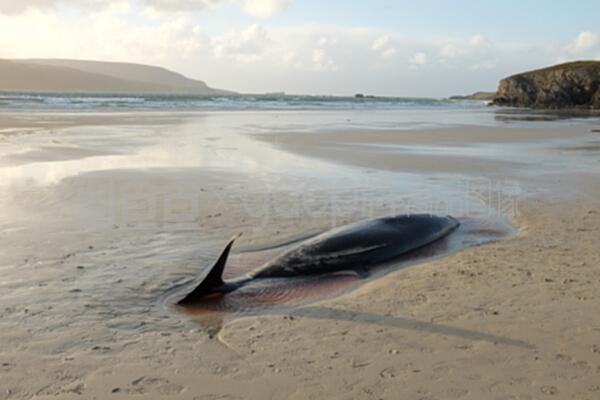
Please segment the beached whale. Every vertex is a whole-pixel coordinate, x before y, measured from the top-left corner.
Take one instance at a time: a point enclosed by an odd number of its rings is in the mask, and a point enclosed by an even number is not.
[[[246,275],[230,281],[225,282],[222,276],[229,253],[236,237],[229,242],[216,262],[204,279],[178,303],[182,305],[196,303],[210,295],[227,293],[236,290],[248,282],[259,279],[328,274],[351,271],[363,276],[371,268],[429,244],[446,236],[459,226],[459,221],[449,216],[444,217],[425,214],[417,214],[378,218],[361,221],[333,229],[305,241]]]

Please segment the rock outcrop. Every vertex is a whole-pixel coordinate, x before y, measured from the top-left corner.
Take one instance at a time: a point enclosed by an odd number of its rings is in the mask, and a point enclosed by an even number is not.
[[[600,61],[579,61],[554,66],[542,69],[514,75],[504,79],[500,82],[497,94],[493,101],[493,105],[521,107],[544,108],[575,108],[600,109]]]
[[[496,96],[496,92],[483,92],[479,91],[469,95],[462,95],[452,96],[448,99],[453,100],[465,100],[486,101],[492,101]]]

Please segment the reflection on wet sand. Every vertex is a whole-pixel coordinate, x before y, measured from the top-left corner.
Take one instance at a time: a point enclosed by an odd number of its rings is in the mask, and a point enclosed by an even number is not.
[[[572,123],[577,123],[577,120],[595,119],[600,117],[600,113],[596,110],[577,109],[567,110],[562,110],[558,109],[554,110],[542,109],[505,108],[504,108],[494,108],[494,117],[496,121],[504,123],[533,122],[549,122],[568,121]]]

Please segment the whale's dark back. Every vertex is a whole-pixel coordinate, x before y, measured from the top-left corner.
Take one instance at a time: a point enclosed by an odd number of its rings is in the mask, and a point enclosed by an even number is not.
[[[268,278],[331,273],[344,270],[362,271],[372,266],[388,261],[440,239],[456,228],[460,223],[451,217],[442,217],[422,214],[379,218],[362,221],[331,230],[313,238],[292,249],[266,264],[250,275],[254,278]]]

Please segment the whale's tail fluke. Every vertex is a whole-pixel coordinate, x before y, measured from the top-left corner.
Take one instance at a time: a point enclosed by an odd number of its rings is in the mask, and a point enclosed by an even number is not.
[[[229,254],[235,240],[241,236],[241,233],[232,238],[223,251],[207,275],[197,287],[177,303],[181,305],[190,304],[198,301],[208,295],[221,292],[227,292],[228,287],[223,280],[222,276],[227,260]]]

